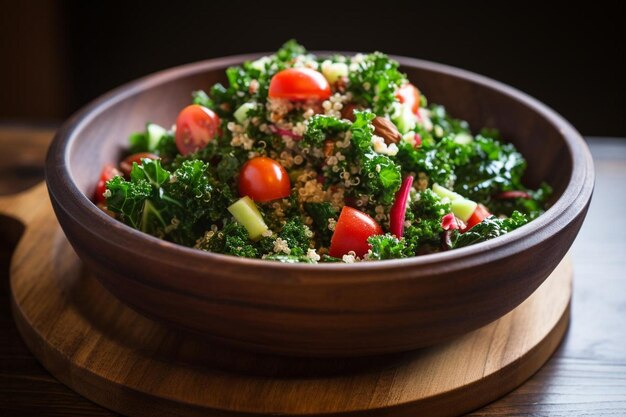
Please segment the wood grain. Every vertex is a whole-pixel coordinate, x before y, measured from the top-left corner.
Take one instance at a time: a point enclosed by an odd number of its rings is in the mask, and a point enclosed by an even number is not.
[[[626,415],[626,335],[619,314],[626,310],[626,280],[623,272],[626,268],[626,240],[614,230],[626,230],[626,219],[621,212],[626,203],[626,194],[618,192],[626,181],[626,140],[605,140],[591,139],[589,143],[595,160],[597,176],[596,187],[588,218],[572,248],[575,282],[572,310],[572,319],[566,338],[551,360],[526,383],[508,395],[473,413],[469,416],[511,417],[526,416],[587,417],[612,417]],[[67,388],[48,373],[30,353],[19,336],[11,317],[8,290],[8,268],[10,256],[21,229],[17,223],[0,216],[0,352],[0,415],[49,417],[72,416],[119,416],[114,412],[102,408]],[[31,175],[23,176],[16,173],[23,172],[18,165],[11,169],[1,166],[0,189],[24,190],[43,178],[35,173],[41,170],[46,150],[53,130],[28,127],[0,128],[0,155],[27,153],[33,155]],[[3,163],[13,164],[14,158],[7,157]]]
[[[286,264],[193,250],[158,239],[131,228],[106,215],[90,201],[102,162],[116,162],[129,134],[150,120],[169,125],[188,98],[189,91],[205,88],[224,78],[224,68],[259,56],[253,55],[210,60],[171,69],[120,87],[87,106],[61,127],[49,151],[45,176],[57,218],[78,255],[110,291],[127,304],[149,316],[230,345],[259,352],[313,357],[352,356],[399,352],[443,342],[483,326],[509,312],[529,296],[555,268],[569,248],[583,222],[593,190],[593,165],[586,145],[574,128],[550,109],[521,92],[489,79],[459,69],[408,58],[396,57],[411,80],[422,86],[430,100],[447,105],[452,113],[476,126],[496,127],[522,151],[528,162],[528,184],[546,180],[555,190],[551,208],[531,223],[496,239],[452,251],[374,263]]]
[[[571,289],[571,265],[567,258],[533,295],[517,308],[494,323],[446,344],[409,353],[357,359],[309,359],[285,358],[234,351],[179,332],[143,317],[123,304],[103,288],[78,259],[56,223],[43,184],[25,193],[0,200],[0,212],[17,217],[28,226],[12,260],[11,275],[14,318],[27,345],[53,375],[76,391],[100,404],[132,416],[271,415],[327,415],[454,416],[489,402],[519,385],[537,370],[557,347],[567,327]]]

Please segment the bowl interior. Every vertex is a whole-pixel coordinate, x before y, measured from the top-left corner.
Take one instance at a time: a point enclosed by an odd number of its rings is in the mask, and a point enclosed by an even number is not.
[[[563,138],[558,126],[514,95],[508,94],[513,90],[501,84],[492,82],[464,71],[416,60],[400,58],[403,70],[428,98],[431,103],[443,104],[453,116],[467,120],[475,133],[483,127],[498,128],[504,140],[512,142],[524,156],[528,163],[525,180],[528,186],[536,187],[544,180],[554,188],[553,202],[563,193],[570,179],[573,161],[571,152]],[[70,174],[79,189],[88,197],[92,197],[102,164],[117,162],[128,145],[128,136],[133,132],[143,130],[146,122],[154,122],[167,127],[173,124],[180,109],[190,103],[192,91],[202,89],[207,90],[216,82],[225,82],[225,68],[238,62],[234,59],[226,59],[215,65],[194,64],[191,69],[187,67],[150,76],[135,83],[133,88],[126,88],[122,95],[111,92],[109,100],[104,100],[98,111],[90,113],[76,130],[67,155]]]

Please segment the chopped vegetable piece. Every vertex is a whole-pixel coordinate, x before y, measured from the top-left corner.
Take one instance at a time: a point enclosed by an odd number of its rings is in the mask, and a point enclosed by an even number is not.
[[[451,208],[454,215],[464,222],[467,222],[477,208],[477,203],[473,201],[467,199],[461,198],[457,198],[451,201]]]
[[[530,199],[532,198],[530,194],[524,191],[520,191],[516,190],[517,191],[510,190],[512,191],[505,191],[500,193],[495,196],[496,199],[516,199],[514,198]]]
[[[260,239],[264,232],[268,231],[268,228],[264,221],[262,216],[255,203],[247,196],[240,198],[240,199],[228,207],[228,211],[234,216],[238,223],[245,227],[251,240],[256,240]]]
[[[460,195],[446,188],[439,185],[439,184],[435,183],[432,188],[434,192],[442,198],[447,198],[451,201],[462,198]]]
[[[399,191],[396,194],[396,198],[390,212],[390,233],[398,238],[403,238],[405,217],[406,213],[407,203],[414,178],[413,176],[407,176],[403,181]]]
[[[465,232],[481,222],[483,220],[491,215],[485,206],[481,204],[478,204],[471,216],[466,223],[466,227],[461,231]]]
[[[449,213],[442,217],[441,224],[441,226],[443,230],[455,230],[460,228],[458,224],[457,220],[454,214],[453,213]]]
[[[363,257],[368,251],[370,247],[368,240],[370,236],[383,234],[383,230],[377,222],[367,214],[348,206],[344,206],[335,227],[331,242],[329,253],[330,256],[339,258],[352,252],[359,257]]]

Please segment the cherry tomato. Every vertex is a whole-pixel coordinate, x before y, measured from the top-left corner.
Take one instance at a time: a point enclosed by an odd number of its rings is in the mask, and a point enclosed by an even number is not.
[[[397,91],[396,96],[401,103],[405,103],[410,106],[413,113],[417,115],[418,111],[421,97],[420,91],[411,83],[408,83],[403,86]]]
[[[277,199],[288,197],[291,191],[291,187],[290,180],[286,171],[280,164],[271,158],[263,157],[256,157],[247,161],[243,166],[239,174],[238,186],[240,196],[248,196],[253,200],[257,202],[265,202]]]
[[[492,215],[483,204],[478,204],[472,215],[471,215],[466,224],[466,226],[463,232],[470,230],[473,227],[478,224],[483,220]]]
[[[146,152],[142,152],[140,153],[136,153],[129,156],[123,160],[120,164],[120,168],[123,173],[126,177],[130,176],[131,171],[134,163],[141,165],[143,159],[149,159],[156,160],[161,158],[154,154]]]
[[[212,110],[196,104],[185,107],[179,114],[176,121],[176,128],[175,141],[178,151],[183,155],[187,155],[203,148],[219,133],[220,119]]]
[[[106,201],[106,199],[103,194],[106,190],[106,182],[116,176],[121,176],[122,174],[116,167],[111,164],[105,164],[102,170],[97,184],[94,198],[96,203],[102,203]]]
[[[378,223],[367,214],[348,206],[344,206],[337,221],[330,245],[329,252],[330,256],[339,258],[353,250],[357,256],[362,257],[368,252],[370,246],[367,240],[371,235],[379,235],[383,233],[382,229]]]
[[[295,101],[306,100],[310,99],[323,100],[329,98],[331,94],[330,85],[324,76],[318,71],[308,68],[289,68],[276,73],[271,80],[268,94],[270,98],[280,98]]]

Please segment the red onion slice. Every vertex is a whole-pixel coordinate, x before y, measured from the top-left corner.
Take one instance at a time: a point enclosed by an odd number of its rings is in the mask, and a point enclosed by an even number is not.
[[[403,181],[400,188],[396,194],[395,199],[390,211],[390,232],[399,239],[403,236],[406,211],[409,194],[411,188],[414,180],[414,176],[407,176]]]

